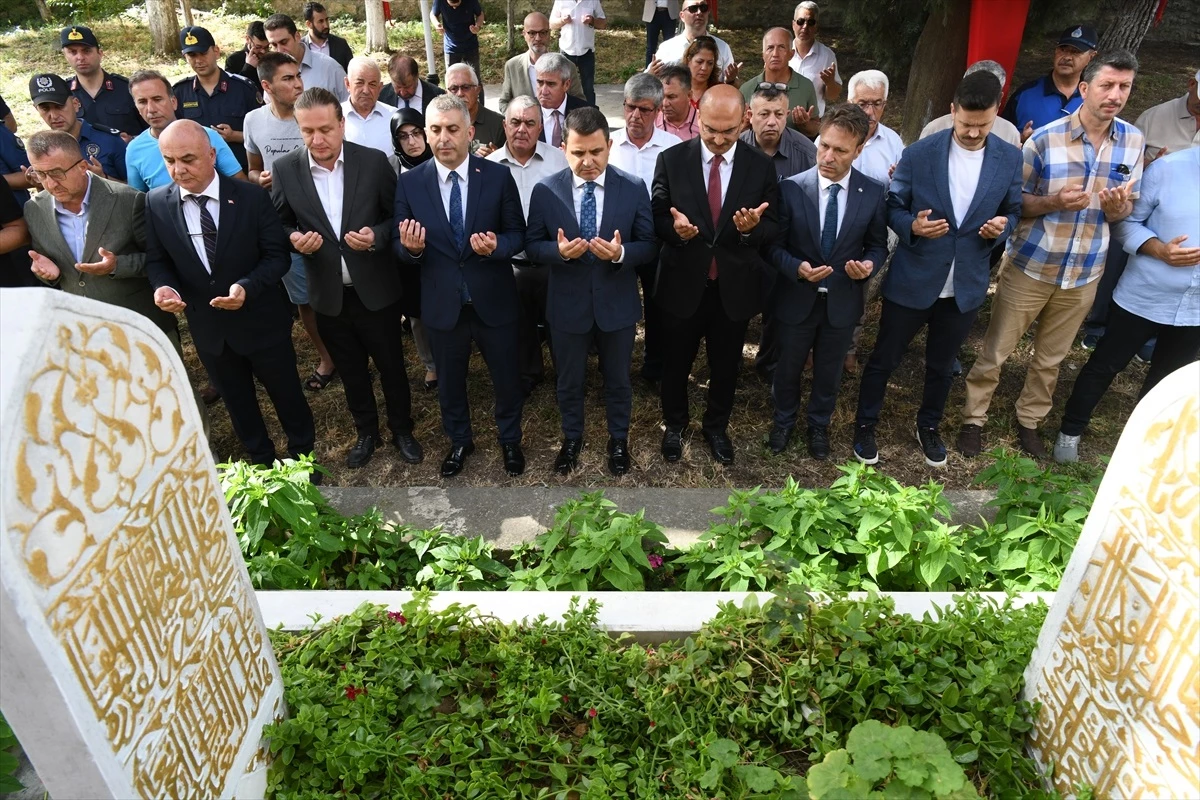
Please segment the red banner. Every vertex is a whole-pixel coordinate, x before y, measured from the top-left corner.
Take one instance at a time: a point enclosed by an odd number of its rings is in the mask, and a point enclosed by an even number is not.
[[[1011,83],[1021,46],[1030,0],[972,0],[967,59],[968,65],[984,59],[994,60],[1003,66]],[[1005,97],[1010,86],[1005,86]]]

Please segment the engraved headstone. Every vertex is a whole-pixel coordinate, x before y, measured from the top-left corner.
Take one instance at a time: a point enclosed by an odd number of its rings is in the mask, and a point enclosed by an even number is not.
[[[1193,363],[1166,378],[1139,403],[1125,427],[1043,627],[1026,676],[1026,698],[1043,704],[1031,741],[1031,751],[1044,767],[1054,766],[1053,785],[1068,798],[1077,782],[1094,787],[1096,798],[1200,798],[1200,364]]]
[[[163,333],[142,315],[108,304],[38,288],[0,291],[0,608],[0,706],[53,798],[262,798],[267,780],[261,728],[284,713],[281,678],[235,538],[184,368]]]

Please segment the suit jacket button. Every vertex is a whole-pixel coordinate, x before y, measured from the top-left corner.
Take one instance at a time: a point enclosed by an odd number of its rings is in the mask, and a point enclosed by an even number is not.
[[[216,281],[210,280],[209,284],[210,286],[214,286]]]
[[[85,280],[81,278],[78,282],[79,287],[84,287],[85,285]]]

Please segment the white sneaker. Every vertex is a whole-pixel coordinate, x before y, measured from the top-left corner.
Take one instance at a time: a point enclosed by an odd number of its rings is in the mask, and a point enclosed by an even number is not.
[[[1073,463],[1078,461],[1078,449],[1081,436],[1072,436],[1059,432],[1053,450],[1053,458],[1058,463]]]

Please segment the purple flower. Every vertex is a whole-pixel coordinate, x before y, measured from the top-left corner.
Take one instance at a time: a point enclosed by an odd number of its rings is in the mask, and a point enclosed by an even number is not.
[[[662,557],[655,553],[648,554],[648,561],[652,569],[656,569],[660,568],[664,562]]]

